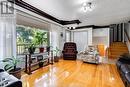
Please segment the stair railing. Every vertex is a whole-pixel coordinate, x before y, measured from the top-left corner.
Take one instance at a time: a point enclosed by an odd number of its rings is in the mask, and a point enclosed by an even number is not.
[[[109,52],[110,48],[108,46],[105,51],[105,57],[108,58],[109,58],[110,54],[110,50]]]
[[[124,30],[124,32],[126,39],[126,44],[128,48],[128,49],[130,53],[130,38],[126,30]]]

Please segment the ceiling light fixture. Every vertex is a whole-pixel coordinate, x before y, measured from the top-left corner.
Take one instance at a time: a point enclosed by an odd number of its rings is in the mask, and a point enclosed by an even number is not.
[[[91,11],[92,11],[92,3],[90,2],[84,2],[83,5],[83,10],[84,12]]]
[[[76,27],[68,27],[68,29],[72,30],[76,29]]]

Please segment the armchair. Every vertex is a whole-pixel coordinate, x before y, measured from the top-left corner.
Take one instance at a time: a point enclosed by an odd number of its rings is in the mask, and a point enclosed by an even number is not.
[[[85,51],[80,53],[80,58],[84,61],[82,62],[93,63],[99,63],[99,57],[100,57],[96,46],[88,46],[88,47]]]
[[[66,42],[64,45],[62,53],[63,53],[63,59],[66,60],[76,60],[78,51],[77,50],[76,43],[72,42]]]

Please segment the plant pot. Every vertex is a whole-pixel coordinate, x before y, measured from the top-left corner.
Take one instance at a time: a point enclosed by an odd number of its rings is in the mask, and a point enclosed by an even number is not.
[[[20,79],[21,77],[21,68],[16,68],[16,70],[11,70],[10,69],[9,74],[11,74],[17,78]]]
[[[44,51],[44,47],[40,47],[39,49],[40,53],[43,53]]]
[[[43,67],[43,62],[39,62],[39,67]]]
[[[29,48],[28,49],[28,50],[30,54],[34,54],[35,50],[35,47],[31,47]]]
[[[59,62],[59,57],[58,56],[54,56],[54,62]]]

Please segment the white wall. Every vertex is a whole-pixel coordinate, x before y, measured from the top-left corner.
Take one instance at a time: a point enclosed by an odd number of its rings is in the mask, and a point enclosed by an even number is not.
[[[100,28],[98,29],[93,29],[93,43],[94,45],[103,44],[106,46],[104,47],[109,47],[109,28]]]

